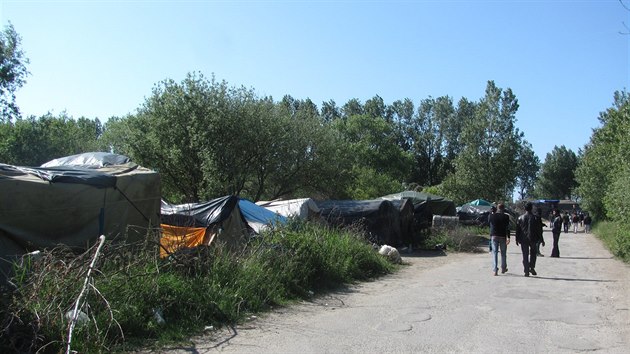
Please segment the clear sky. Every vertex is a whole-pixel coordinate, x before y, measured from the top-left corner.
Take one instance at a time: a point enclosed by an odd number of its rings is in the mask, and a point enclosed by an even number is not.
[[[577,153],[588,141],[594,128],[599,126],[598,113],[612,106],[614,92],[629,89],[629,52],[630,12],[617,0],[471,0],[281,1],[228,1],[104,0],[100,1],[0,0],[0,24],[4,27],[10,21],[22,38],[22,47],[30,61],[28,82],[17,92],[17,102],[23,114],[40,116],[48,112],[105,121],[110,117],[134,113],[144,102],[156,84],[167,78],[181,82],[188,72],[201,72],[209,79],[213,74],[230,85],[252,88],[261,96],[271,95],[278,102],[286,93],[298,99],[311,98],[320,108],[323,101],[334,100],[339,107],[354,97],[364,102],[378,94],[388,104],[408,97],[418,106],[423,99],[448,95],[456,102],[463,97],[476,102],[482,97],[488,80],[494,80],[499,88],[511,88],[518,99],[517,125],[542,161],[555,145],[564,145]],[[629,9],[630,0],[622,0]]]

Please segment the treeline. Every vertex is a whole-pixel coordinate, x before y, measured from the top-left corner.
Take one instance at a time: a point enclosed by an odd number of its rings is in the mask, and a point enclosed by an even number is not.
[[[537,172],[529,167],[535,157],[530,145],[515,126],[518,101],[511,90],[498,88],[492,80],[487,83],[484,97],[474,102],[462,97],[456,104],[450,96],[422,99],[417,107],[409,98],[387,104],[377,95],[364,103],[354,98],[340,107],[332,100],[322,103],[321,109],[309,99],[296,99],[287,95],[279,101],[257,95],[253,89],[229,86],[227,82],[209,79],[198,73],[190,73],[181,83],[166,79],[155,86],[152,93],[134,114],[111,118],[102,126],[99,121],[82,118],[75,120],[64,115],[35,118],[6,120],[0,126],[0,161],[10,164],[36,166],[54,158],[89,151],[110,151],[126,155],[139,164],[160,171],[164,197],[173,202],[192,202],[229,194],[237,194],[255,200],[294,196],[309,196],[339,199],[367,199],[409,188],[425,188],[460,202],[480,198],[499,201],[511,199],[513,188],[531,189]]]

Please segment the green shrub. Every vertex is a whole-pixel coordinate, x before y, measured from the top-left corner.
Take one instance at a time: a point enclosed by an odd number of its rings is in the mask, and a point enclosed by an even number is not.
[[[232,252],[218,245],[185,250],[161,260],[154,245],[117,245],[106,243],[89,283],[88,291],[80,309],[87,319],[76,326],[72,339],[72,349],[81,352],[106,352],[128,350],[136,347],[184,340],[203,331],[206,326],[220,327],[237,323],[253,313],[263,311],[274,305],[283,305],[344,284],[389,273],[395,267],[376,252],[364,238],[350,231],[342,231],[318,225],[295,223],[257,237],[239,252]],[[78,256],[66,249],[60,248],[48,252],[38,261],[16,267],[16,275],[13,280],[18,290],[2,292],[2,308],[0,312],[0,348],[5,352],[57,352],[65,350],[68,328],[66,313],[73,308],[94,253],[93,249]]]
[[[606,221],[596,223],[593,229],[593,233],[601,239],[614,256],[629,264],[630,262],[630,224],[625,223]]]

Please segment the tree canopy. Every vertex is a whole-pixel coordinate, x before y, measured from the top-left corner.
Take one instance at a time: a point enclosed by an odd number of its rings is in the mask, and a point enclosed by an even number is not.
[[[8,121],[19,116],[19,109],[15,102],[15,91],[21,87],[25,82],[26,78],[29,73],[26,66],[29,62],[21,48],[21,38],[17,33],[10,22],[0,34],[0,122]]]
[[[576,179],[579,184],[577,191],[582,200],[582,206],[597,218],[626,222],[630,211],[630,157],[630,104],[630,97],[626,91],[619,91],[614,94],[613,106],[600,114],[599,119],[601,127],[595,129],[589,142],[585,147],[580,164],[575,173]]]

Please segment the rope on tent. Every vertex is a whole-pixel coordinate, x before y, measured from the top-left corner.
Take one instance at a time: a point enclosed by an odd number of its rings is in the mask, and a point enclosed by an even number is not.
[[[140,214],[146,221],[150,223],[151,221],[131,200],[127,197],[123,191],[117,188],[117,186],[114,186],[114,189],[118,191]]]

